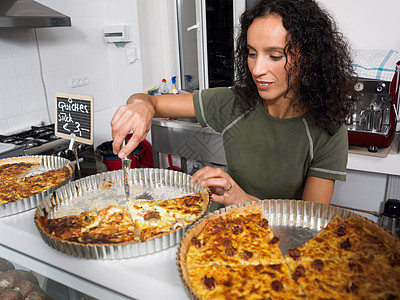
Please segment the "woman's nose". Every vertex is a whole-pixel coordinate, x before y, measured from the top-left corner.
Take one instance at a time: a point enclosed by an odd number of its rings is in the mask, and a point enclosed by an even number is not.
[[[254,64],[252,70],[252,74],[257,76],[262,75],[268,73],[268,65],[266,61],[262,58],[261,57],[257,57],[257,59],[255,59]]]

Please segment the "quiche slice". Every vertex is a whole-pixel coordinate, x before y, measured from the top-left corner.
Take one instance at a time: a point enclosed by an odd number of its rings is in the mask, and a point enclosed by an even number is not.
[[[39,157],[29,157],[24,156],[20,157],[15,157],[3,159],[0,160],[0,182],[4,182],[21,178],[39,168],[42,164],[42,159]]]

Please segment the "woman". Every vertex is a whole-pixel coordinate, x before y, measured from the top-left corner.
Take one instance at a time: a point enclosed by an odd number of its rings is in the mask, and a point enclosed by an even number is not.
[[[275,198],[300,199],[329,204],[333,193],[335,180],[345,180],[348,148],[347,131],[343,123],[352,104],[348,97],[352,90],[350,80],[353,73],[346,43],[336,29],[333,20],[312,0],[263,0],[241,16],[241,30],[237,43],[235,62],[237,76],[233,88],[216,88],[199,91],[186,95],[174,95],[152,96],[141,94],[132,95],[125,106],[119,108],[111,121],[114,153],[117,153],[125,136],[133,129],[134,135],[118,155],[123,158],[144,139],[150,129],[152,117],[196,117],[202,126],[208,126],[222,134],[228,167],[228,174],[217,168],[205,167],[192,176],[193,181],[212,188],[214,192],[212,196],[213,201],[228,205],[259,199]]]

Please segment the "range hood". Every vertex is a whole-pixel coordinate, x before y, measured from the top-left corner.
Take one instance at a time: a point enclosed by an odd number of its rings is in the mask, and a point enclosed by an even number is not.
[[[71,26],[71,21],[69,17],[35,1],[31,0],[0,0],[0,29],[34,28],[37,27],[52,27]]]

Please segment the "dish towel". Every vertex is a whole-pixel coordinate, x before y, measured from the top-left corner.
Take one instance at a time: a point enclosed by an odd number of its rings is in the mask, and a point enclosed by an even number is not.
[[[391,81],[394,75],[396,68],[396,64],[400,59],[400,54],[396,50],[390,49],[356,49],[352,54],[353,64],[357,77],[371,79],[382,80],[387,81]]]

